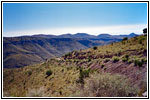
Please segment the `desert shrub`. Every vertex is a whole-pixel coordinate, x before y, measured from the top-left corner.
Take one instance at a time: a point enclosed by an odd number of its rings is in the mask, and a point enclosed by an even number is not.
[[[116,54],[116,56],[121,56],[121,50],[117,52],[119,53]]]
[[[28,73],[28,76],[32,75],[32,71],[30,70],[26,73]]]
[[[106,68],[105,66],[104,70],[108,69]]]
[[[142,59],[141,60],[142,63],[147,63],[147,59],[144,58]]]
[[[102,63],[101,68],[104,68],[104,64],[103,65]]]
[[[141,44],[142,44],[143,41],[146,40],[146,36],[143,36],[139,38],[138,43]]]
[[[128,62],[130,65],[133,61],[132,60],[128,60]]]
[[[67,66],[67,71],[71,70],[72,68],[70,65],[68,68]]]
[[[27,95],[26,93],[26,97],[45,97],[46,96],[44,92],[44,88],[42,86],[41,88],[28,90]]]
[[[137,59],[134,61],[134,65],[137,66],[142,67],[143,64],[145,64],[141,61]]]
[[[84,83],[84,78],[89,77],[90,69],[85,70],[82,68],[80,68],[79,79],[78,78],[77,83],[85,84]]]
[[[70,52],[66,54],[63,56],[67,57],[72,55],[72,52]]]
[[[119,61],[119,58],[118,57],[114,57],[113,60],[114,63]]]
[[[136,67],[139,63],[140,66],[140,61],[138,60],[134,60],[134,64]]]
[[[142,40],[139,40],[139,44],[142,44]]]
[[[125,58],[129,59],[129,55],[125,55]]]
[[[88,58],[88,62],[92,61],[91,60],[91,58]]]
[[[97,50],[97,46],[94,46],[93,49],[96,50]]]
[[[46,73],[47,77],[48,76],[52,75],[52,71],[50,70],[49,69]]]
[[[104,64],[105,63],[109,61],[111,60],[107,58],[107,59],[104,60]]]
[[[102,74],[94,73],[96,74],[93,74],[88,78],[85,79],[84,88],[83,88],[79,86],[75,86],[76,89],[74,89],[73,94],[72,96],[85,97],[127,97],[136,96],[138,91],[136,87],[131,86],[130,82],[124,77],[120,75],[112,75],[104,73]]]
[[[64,72],[64,69],[62,69],[61,72]]]
[[[125,62],[129,60],[129,55],[125,55],[122,59],[123,62]]]
[[[62,95],[62,91],[60,89],[59,94]]]
[[[125,37],[121,40],[123,41],[128,40],[128,37]]]
[[[123,63],[124,62],[128,61],[124,56],[122,59]]]
[[[14,81],[14,77],[11,77],[10,81],[9,79],[9,83],[13,82]]]
[[[125,44],[128,39],[127,37],[126,37],[122,39],[122,44]]]
[[[142,67],[143,64],[147,63],[147,60],[145,58],[141,59],[142,60],[138,59],[134,60],[134,65],[137,66]]]

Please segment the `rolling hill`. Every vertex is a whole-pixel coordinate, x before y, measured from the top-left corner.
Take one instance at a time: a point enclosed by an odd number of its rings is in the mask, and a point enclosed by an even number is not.
[[[147,89],[147,77],[146,79],[147,73],[147,36],[141,35],[127,40],[123,40],[120,42],[112,43],[108,45],[89,48],[87,49],[75,51],[70,52],[61,57],[52,58],[46,61],[39,64],[36,64],[20,68],[14,69],[10,69],[4,68],[3,73],[4,71],[3,78],[3,84],[4,96],[9,96],[20,97],[24,96],[31,97],[37,96],[43,97],[41,96],[48,97],[74,97],[72,96],[79,97],[140,97]]]
[[[3,60],[4,68],[17,68],[33,64],[42,62],[50,58],[63,55],[74,50],[86,49],[95,46],[99,46],[108,44],[114,42],[120,41],[125,37],[131,38],[132,37],[137,36],[137,35],[133,33],[129,35],[122,35],[124,36],[118,35],[114,36],[106,34],[101,35],[97,36],[90,35],[85,33],[78,33],[73,35],[71,34],[66,34],[58,36],[52,35],[42,35],[42,34],[30,36],[11,37],[4,37],[3,40]]]

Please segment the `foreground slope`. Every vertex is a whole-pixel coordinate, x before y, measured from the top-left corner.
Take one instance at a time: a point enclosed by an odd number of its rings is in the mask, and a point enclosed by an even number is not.
[[[4,80],[3,82],[4,96],[58,96],[62,97],[67,96],[102,96],[106,97],[115,96],[142,96],[142,92],[143,93],[147,91],[146,83],[147,83],[146,79],[147,71],[147,36],[140,36],[119,42],[104,46],[90,48],[85,50],[75,51],[69,53],[59,58],[54,58],[40,64],[36,64],[34,65],[16,69],[3,69],[4,73],[3,76]]]

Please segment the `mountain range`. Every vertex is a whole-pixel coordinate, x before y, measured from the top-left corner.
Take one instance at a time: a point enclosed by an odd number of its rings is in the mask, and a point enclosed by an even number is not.
[[[43,34],[28,36],[10,37],[4,37],[3,40],[3,62],[4,68],[17,68],[33,64],[42,62],[53,57],[61,56],[65,54],[74,50],[78,50],[85,49],[95,46],[100,46],[120,41],[125,37],[131,38],[137,36],[137,34],[133,33],[132,33],[128,35],[119,35],[101,34],[97,36],[91,35],[90,35],[86,33],[78,33],[76,34],[65,34],[57,36],[55,35],[43,35]]]

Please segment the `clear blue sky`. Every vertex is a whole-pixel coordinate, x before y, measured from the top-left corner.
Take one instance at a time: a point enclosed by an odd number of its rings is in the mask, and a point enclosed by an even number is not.
[[[63,34],[60,32],[68,32],[63,30],[71,29],[81,30],[83,31],[81,28],[85,29],[91,27],[101,27],[114,26],[118,26],[135,25],[146,25],[147,23],[147,4],[145,3],[4,3],[3,6],[3,35],[6,36],[25,35],[30,33],[31,34],[38,34],[35,32],[41,32],[49,34]],[[58,32],[54,32],[55,29]],[[105,31],[99,31],[99,33]],[[91,31],[88,32],[92,33]],[[52,31],[49,30],[54,30]],[[70,33],[72,32],[71,30]]]

